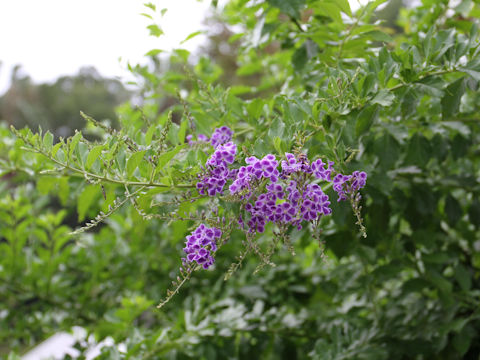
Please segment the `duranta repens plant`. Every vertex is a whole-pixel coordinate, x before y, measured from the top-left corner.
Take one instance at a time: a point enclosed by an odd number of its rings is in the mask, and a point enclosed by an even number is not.
[[[48,131],[0,127],[0,321],[0,345],[9,341],[15,354],[58,330],[81,324],[99,341],[112,336],[114,344],[105,348],[103,358],[138,359],[246,359],[477,359],[480,352],[480,96],[479,2],[471,1],[424,0],[415,2],[372,1],[353,10],[347,0],[233,0],[216,6],[209,43],[196,54],[179,47],[169,52],[154,48],[146,54],[148,65],[127,64],[137,84],[137,97],[117,108],[118,123],[91,117],[88,109],[78,109],[88,125],[69,138],[59,138]],[[148,2],[145,14],[151,35],[162,39],[161,21],[168,13]],[[83,342],[76,347],[87,351]]]

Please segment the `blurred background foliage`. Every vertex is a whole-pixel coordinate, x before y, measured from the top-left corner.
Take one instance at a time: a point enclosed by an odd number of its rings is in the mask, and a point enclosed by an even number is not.
[[[43,155],[27,152],[24,148],[39,148],[55,160],[53,139],[22,130],[23,139],[13,136],[5,124],[0,127],[0,275],[0,354],[14,358],[55,332],[82,325],[91,335],[75,344],[81,359],[93,343],[111,336],[116,344],[102,348],[103,359],[479,359],[480,350],[480,168],[479,93],[480,72],[478,30],[480,7],[478,1],[421,1],[406,7],[396,0],[377,10],[384,1],[374,1],[352,13],[347,1],[311,0],[233,1],[211,20],[212,32],[209,42],[198,55],[177,48],[166,61],[155,49],[148,54],[151,64],[130,66],[137,84],[136,98],[114,108],[130,96],[120,83],[100,78],[92,69],[49,85],[32,85],[23,77],[1,98],[0,111],[9,124],[38,126],[63,136],[83,126],[77,111],[83,110],[98,120],[109,119],[118,134],[86,123],[83,133],[96,135],[96,143],[77,137],[78,146],[64,155],[68,164],[84,171],[90,153],[117,161],[111,168],[92,156],[88,171],[127,181],[147,181],[145,160],[130,171],[123,165],[130,159],[156,154],[155,144],[168,124],[167,112],[172,110],[174,123],[167,129],[168,148],[159,147],[159,154],[183,150],[185,134],[210,134],[216,126],[227,125],[235,129],[235,141],[243,149],[241,155],[275,153],[280,157],[301,139],[310,158],[321,156],[334,160],[342,171],[365,170],[370,175],[363,196],[363,214],[368,237],[361,238],[350,207],[332,201],[333,216],[324,219],[320,245],[308,228],[290,233],[296,256],[281,246],[272,258],[276,267],[265,266],[255,274],[260,259],[250,255],[232,278],[224,282],[223,275],[243,249],[243,233],[234,231],[217,256],[215,270],[197,273],[161,311],[154,308],[177,275],[185,235],[199,223],[174,218],[198,211],[209,214],[212,204],[205,199],[180,203],[180,209],[158,203],[158,199],[174,200],[183,193],[177,188],[166,194],[150,190],[138,196],[134,204],[122,206],[101,225],[75,237],[68,233],[101,211],[108,212],[116,197],[124,197],[125,188],[120,184],[91,182],[58,168]],[[193,179],[206,159],[203,148],[187,149],[160,170],[159,179],[173,184]],[[226,218],[235,215],[235,205],[221,199],[213,203]],[[272,227],[256,239],[264,249],[272,242]],[[146,219],[141,213],[170,214],[170,220]],[[128,146],[126,136],[140,146],[135,150]],[[150,4],[152,15],[161,10]]]
[[[33,129],[37,130],[39,126],[44,129],[52,131],[55,135],[65,137],[72,135],[74,130],[84,128],[85,124],[79,113],[80,109],[89,109],[92,115],[101,120],[109,119],[114,127],[116,123],[115,107],[126,101],[131,97],[131,93],[117,80],[104,78],[92,67],[81,68],[77,75],[71,76],[63,76],[52,83],[34,84],[27,75],[22,75],[21,67],[17,66],[12,72],[10,88],[0,98],[0,118],[17,127],[28,126]]]

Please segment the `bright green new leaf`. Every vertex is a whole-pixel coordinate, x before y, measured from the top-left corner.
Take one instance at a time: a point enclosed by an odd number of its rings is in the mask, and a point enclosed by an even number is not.
[[[183,44],[189,40],[196,37],[197,36],[205,33],[205,31],[198,31],[194,32],[188,35],[185,39],[180,42],[180,44]]]
[[[126,166],[127,177],[131,177],[132,176],[135,170],[143,159],[145,154],[145,153],[144,149],[143,151],[139,151],[132,154],[128,160]]]
[[[156,171],[157,173],[163,171],[166,164],[172,160],[183,148],[185,148],[186,144],[182,144],[177,146],[172,150],[162,154],[158,157]]]
[[[88,155],[84,167],[85,165],[85,170],[89,170],[95,161],[100,155],[104,147],[103,145],[98,145],[94,147],[91,150]]]
[[[100,187],[97,185],[87,185],[83,190],[80,196],[82,200],[77,202],[77,206],[78,220],[82,222],[85,218],[88,210],[97,196],[100,195]]]
[[[147,30],[148,28],[150,31],[150,35],[153,36],[158,37],[164,34],[164,32],[158,25],[154,24],[147,26]]]

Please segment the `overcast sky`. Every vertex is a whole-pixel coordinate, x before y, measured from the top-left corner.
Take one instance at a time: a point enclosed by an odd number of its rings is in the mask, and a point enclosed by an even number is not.
[[[169,8],[160,22],[166,35],[158,38],[149,36],[146,27],[153,21],[139,14],[148,10],[143,4],[148,1],[128,0],[0,0],[0,60],[2,64],[0,68],[0,93],[3,93],[8,85],[11,70],[15,64],[21,64],[25,74],[29,75],[37,82],[50,81],[61,75],[75,74],[81,66],[93,65],[105,76],[123,76],[127,74],[125,70],[127,60],[135,64],[142,61],[145,53],[154,48],[169,50],[175,47],[192,32],[199,30],[208,7],[209,1],[200,2],[195,0],[151,0],[158,5],[157,9]],[[182,46],[188,49],[193,49],[201,43],[201,38],[194,38]]]
[[[169,50],[179,46],[180,42],[193,32],[201,29],[203,20],[210,4],[210,0],[78,0],[0,0],[0,79],[0,95],[8,88],[11,70],[15,64],[21,64],[24,74],[28,74],[36,82],[52,81],[62,75],[74,75],[81,66],[94,65],[103,76],[116,77],[127,80],[126,61],[134,64],[144,61],[144,54],[154,48]],[[147,10],[142,4],[149,1],[157,5],[157,9],[168,8],[167,12],[161,20],[161,25],[166,35],[158,38],[149,36],[146,27],[152,21],[139,14]],[[191,50],[199,46],[203,38],[197,37],[181,46]],[[357,0],[349,0],[354,5],[358,4]]]

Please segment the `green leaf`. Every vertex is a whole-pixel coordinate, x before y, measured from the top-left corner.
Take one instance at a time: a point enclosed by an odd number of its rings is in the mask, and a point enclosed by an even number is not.
[[[334,21],[340,23],[342,22],[341,12],[341,8],[335,3],[330,3],[323,2],[325,3],[322,3],[318,10],[324,14],[329,17]]]
[[[472,224],[473,224],[478,228],[480,228],[480,202],[478,199],[474,199],[468,210],[468,212],[469,218]]]
[[[300,8],[305,4],[305,0],[267,0],[267,2],[271,5],[280,9],[280,11],[294,18],[298,19],[300,16]]]
[[[184,148],[185,148],[186,144],[181,144],[176,147],[172,150],[162,154],[158,157],[156,169],[161,172],[164,168],[174,157],[176,155]]]
[[[181,122],[178,132],[178,135],[177,133],[179,143],[182,144],[185,142],[185,137],[188,125],[188,120],[185,119],[185,120]]]
[[[99,186],[91,185],[86,185],[78,198],[82,200],[77,202],[77,206],[78,220],[82,222],[85,218],[88,210],[97,196],[99,195],[100,191]]]
[[[428,278],[431,283],[441,291],[446,294],[451,293],[452,289],[452,283],[443,276],[436,272],[436,271],[432,271],[428,273]]]
[[[47,176],[43,176],[38,178],[36,183],[38,191],[42,194],[47,194],[52,190],[54,189],[58,180],[58,178]]]
[[[145,151],[143,150],[144,151],[139,151],[132,154],[128,160],[127,163],[126,167],[127,177],[131,177],[133,174],[135,170],[143,159],[144,155],[145,155]]]
[[[157,25],[156,24],[152,24],[152,25],[147,26],[147,29],[151,30],[150,31],[150,35],[153,36],[158,37],[164,34],[163,30]]]
[[[385,89],[381,89],[371,101],[372,104],[378,104],[382,106],[390,106],[393,102],[395,99],[395,97],[393,93]]]
[[[459,70],[469,75],[474,79],[477,81],[480,81],[480,72],[478,71],[465,68],[459,68]]]
[[[53,146],[51,153],[52,156],[55,157],[58,151],[62,145],[64,145],[63,141],[61,141],[59,142]]]
[[[68,199],[70,187],[68,182],[69,178],[67,177],[62,177],[58,179],[58,183],[57,194],[62,206],[66,206],[67,201]]]
[[[144,55],[147,56],[154,57],[158,55],[163,52],[165,51],[161,49],[153,49],[149,51]]]
[[[300,71],[304,68],[308,61],[308,57],[307,52],[306,45],[305,43],[293,53],[292,58],[292,62],[293,66],[296,71]]]
[[[393,38],[389,35],[386,33],[379,30],[374,30],[365,33],[362,35],[368,37],[376,41],[388,42],[392,42],[393,40]]]
[[[79,142],[76,148],[76,154],[77,158],[80,163],[81,164],[85,164],[86,159],[88,152],[88,146],[87,144],[83,142]]]
[[[459,352],[460,358],[464,356],[470,347],[472,336],[468,326],[465,326],[460,333],[454,335],[453,339],[452,340],[454,348]]]
[[[472,285],[471,275],[467,268],[461,264],[458,264],[455,270],[455,278],[459,284],[462,290],[466,292],[470,290]]]
[[[396,139],[389,133],[386,133],[375,141],[374,146],[375,153],[377,154],[380,166],[385,169],[389,169],[393,167],[399,158],[400,152],[400,147]]]
[[[279,118],[281,117],[276,117],[272,122],[270,127],[269,128],[268,133],[268,137],[274,139],[272,138],[278,137],[282,139],[284,134],[285,126],[284,122]]]
[[[417,132],[411,137],[408,147],[406,159],[405,161],[409,164],[413,164],[417,165],[421,167],[425,166],[429,160],[432,156],[430,149],[430,144],[428,140],[422,134]]]
[[[356,122],[355,131],[357,137],[367,132],[378,117],[379,113],[378,105],[374,105],[365,108],[361,111],[359,113],[357,117]]]
[[[455,226],[455,225],[461,217],[462,217],[463,213],[462,209],[458,201],[450,194],[448,194],[448,195],[445,202],[445,212],[447,216],[448,221],[450,225]]]
[[[442,109],[442,117],[445,119],[449,118],[454,114],[458,113],[461,99],[465,91],[465,78],[463,77],[453,82],[445,89],[445,93],[441,101]]]
[[[74,136],[71,138],[69,146],[68,158],[70,159],[78,144],[82,136],[81,132],[76,132]]]
[[[156,5],[150,2],[149,3],[145,3],[143,4],[144,6],[149,8],[154,11],[156,11]]]
[[[188,35],[184,40],[179,43],[182,44],[183,44],[189,40],[197,36],[205,33],[205,31],[197,31],[195,32],[194,32]]]
[[[104,147],[103,145],[98,145],[94,147],[93,147],[91,151],[89,153],[86,160],[85,165],[85,170],[89,170],[95,161],[100,155]]]
[[[343,12],[346,14],[351,17],[352,15],[349,1],[347,0],[333,0],[333,1],[341,10]]]
[[[44,136],[43,139],[43,144],[46,149],[49,150],[52,148],[53,144],[53,135],[48,131],[47,131]]]

